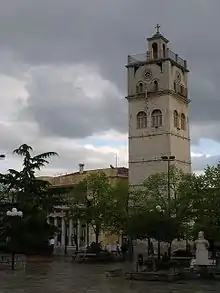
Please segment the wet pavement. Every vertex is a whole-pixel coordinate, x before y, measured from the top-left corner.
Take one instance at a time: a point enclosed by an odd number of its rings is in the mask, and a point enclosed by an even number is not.
[[[129,281],[122,278],[111,278],[107,277],[105,272],[112,269],[119,268],[121,264],[101,265],[95,265],[75,264],[71,262],[65,262],[60,260],[51,263],[33,264],[28,265],[25,270],[14,271],[6,270],[0,271],[0,293],[18,293],[22,292],[35,293],[42,292],[51,293],[83,293],[89,292],[92,293],[108,293],[112,292],[117,293],[163,293],[167,292],[178,293],[199,293],[220,292],[220,282],[211,281],[209,282],[203,282],[195,281],[172,283],[151,282]]]

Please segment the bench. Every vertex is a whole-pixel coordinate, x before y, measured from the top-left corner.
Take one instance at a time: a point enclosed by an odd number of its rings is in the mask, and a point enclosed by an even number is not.
[[[75,260],[78,262],[83,262],[89,259],[93,259],[97,257],[98,256],[94,253],[80,252],[78,254],[77,252],[74,256],[73,254],[74,261]]]

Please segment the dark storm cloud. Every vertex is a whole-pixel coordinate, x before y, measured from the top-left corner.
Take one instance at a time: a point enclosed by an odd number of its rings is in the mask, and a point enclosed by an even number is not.
[[[84,67],[81,74],[83,75],[85,88],[90,87],[89,91],[92,92],[95,90],[95,94],[89,95],[82,89],[75,86],[72,80],[82,78],[82,76],[77,77],[77,72],[71,72],[64,77],[65,69],[55,72],[54,68],[49,67],[37,70],[32,73],[32,78],[27,87],[30,97],[27,106],[22,114],[26,113],[30,114],[33,119],[38,122],[42,132],[46,135],[56,135],[61,137],[82,138],[86,137],[98,132],[107,131],[111,129],[116,129],[121,132],[126,132],[127,128],[127,107],[125,99],[120,94],[114,86],[108,82],[102,79],[94,73],[88,74],[89,68]]]
[[[99,66],[104,77],[116,83],[122,91],[125,91],[125,71],[124,66],[128,54],[143,52],[146,48],[145,37],[150,36],[154,31],[153,25],[161,23],[163,34],[172,41],[172,50],[189,60],[189,64],[191,71],[190,93],[192,97],[191,110],[191,123],[201,129],[204,122],[208,123],[214,121],[217,126],[220,120],[218,112],[220,103],[217,93],[220,62],[219,55],[220,41],[219,34],[220,18],[219,20],[220,0],[209,1],[201,0],[154,0],[150,1],[138,0],[114,0],[110,1],[98,0],[89,1],[85,0],[16,0],[1,1],[0,8],[0,49],[12,51],[19,58],[30,65],[51,64],[58,66],[60,64],[93,63]],[[126,122],[123,127],[121,120],[126,118],[125,104],[115,98],[106,96],[98,105],[90,103],[82,104],[82,99],[73,96],[71,103],[67,93],[62,92],[64,100],[54,98],[52,107],[47,102],[48,96],[56,96],[60,89],[54,83],[54,94],[46,92],[46,90],[39,86],[35,88],[35,92],[31,92],[29,108],[30,112],[46,132],[54,132],[68,136],[78,136],[82,130],[86,136],[102,129],[114,128],[124,131]],[[86,119],[79,118],[79,111],[84,111]],[[72,114],[72,131],[71,133],[69,115]],[[212,127],[212,137],[216,138],[215,127]],[[100,115],[105,115],[107,108],[109,118],[105,119]],[[44,97],[44,104],[42,104],[42,97]]]

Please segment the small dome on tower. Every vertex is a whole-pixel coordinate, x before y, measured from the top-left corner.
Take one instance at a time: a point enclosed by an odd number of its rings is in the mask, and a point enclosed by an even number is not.
[[[160,30],[160,26],[158,23],[155,27],[156,31],[154,35],[151,37],[147,38],[148,41],[151,41],[161,39],[166,43],[169,43],[169,40],[167,39],[161,34]]]

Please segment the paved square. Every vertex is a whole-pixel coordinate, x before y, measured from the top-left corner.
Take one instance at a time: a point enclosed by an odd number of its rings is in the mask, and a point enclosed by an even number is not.
[[[52,263],[36,264],[28,265],[25,271],[0,271],[0,293],[18,293],[22,292],[35,293],[84,293],[88,292],[93,293],[108,293],[112,292],[117,293],[172,293],[199,293],[220,292],[220,282],[200,282],[194,281],[178,283],[143,282],[135,281],[128,281],[122,278],[107,278],[105,272],[109,269],[115,268],[115,264],[111,266],[75,264],[70,262],[56,261]]]

